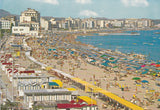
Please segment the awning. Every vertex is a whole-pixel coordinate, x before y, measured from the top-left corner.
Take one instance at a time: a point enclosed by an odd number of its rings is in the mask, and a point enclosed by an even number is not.
[[[68,89],[70,91],[78,91],[74,88],[65,88]]]
[[[12,63],[2,63],[2,65],[12,65]]]
[[[89,104],[87,105],[97,105],[97,104],[96,100],[89,98],[91,97],[85,96],[78,96],[77,98],[82,100],[86,102],[87,103]]]
[[[49,86],[60,86],[55,82],[48,82]]]
[[[63,83],[59,80],[52,80],[52,82],[54,82],[58,84],[60,88],[61,87],[63,86]]]
[[[72,78],[72,80],[74,80],[76,82],[81,84],[85,86],[85,91],[88,92],[95,92],[95,93],[99,91],[99,90],[103,90],[102,89],[91,84],[78,78]]]
[[[35,73],[35,71],[33,70],[29,70],[31,71],[20,71],[20,73]]]
[[[79,105],[81,104],[57,104],[57,107],[60,109],[73,108],[83,108],[81,107],[85,106],[85,104]]]
[[[99,93],[101,93],[110,98],[120,103],[125,106],[134,110],[142,110],[144,109],[140,107],[134,104],[133,104],[130,102],[115,95],[110,92],[107,91],[93,85],[89,83],[78,78],[73,78],[71,79],[78,83],[82,83],[81,84],[86,86],[84,87],[87,87],[93,89],[93,91],[95,91]]]
[[[128,107],[133,110],[142,110],[144,109],[140,107],[122,98],[118,97],[118,96],[111,93],[105,90],[100,90],[102,91],[98,91],[101,93],[116,101],[127,107]]]

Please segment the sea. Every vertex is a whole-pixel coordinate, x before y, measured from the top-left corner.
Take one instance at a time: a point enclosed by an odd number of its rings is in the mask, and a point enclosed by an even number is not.
[[[160,30],[142,30],[138,31],[125,31],[125,33],[137,32],[141,35],[108,35],[100,36],[97,34],[92,35],[94,36],[78,36],[76,40],[86,44],[89,44],[99,48],[106,49],[117,50],[123,53],[134,53],[146,55],[147,60],[151,60],[156,62],[160,60]]]

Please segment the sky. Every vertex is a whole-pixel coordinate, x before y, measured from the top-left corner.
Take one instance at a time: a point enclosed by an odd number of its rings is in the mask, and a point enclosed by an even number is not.
[[[45,16],[62,17],[84,18],[91,17],[103,17],[112,19],[129,18],[143,18],[160,19],[160,0],[0,0],[0,9],[3,9],[10,12],[10,13],[20,15],[20,13],[28,9],[26,8],[31,8],[35,9],[40,12],[41,16]]]

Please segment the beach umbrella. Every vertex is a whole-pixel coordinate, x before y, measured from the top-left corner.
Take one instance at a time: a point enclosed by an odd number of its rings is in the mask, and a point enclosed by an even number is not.
[[[110,61],[108,60],[106,60],[105,63],[110,63]]]
[[[74,51],[72,51],[69,53],[74,54]]]
[[[138,80],[142,79],[138,77],[134,77],[134,78],[131,79],[133,80]]]
[[[55,54],[55,55],[52,56],[57,57],[59,56]]]
[[[141,65],[141,67],[145,67],[147,65]]]
[[[136,68],[138,67],[133,66],[133,68],[137,69]]]
[[[147,74],[148,72],[149,71],[145,71],[140,74]]]
[[[150,83],[146,80],[143,80],[140,82],[145,83]]]
[[[146,71],[149,71],[149,69],[145,68]]]
[[[116,58],[111,57],[110,60],[114,60]]]
[[[158,64],[160,64],[160,62],[155,63]]]
[[[99,55],[93,54],[93,56],[97,57]]]
[[[140,67],[136,67],[136,71],[137,70],[141,69],[141,65]]]
[[[118,62],[113,61],[115,62],[110,62],[114,64]]]
[[[153,89],[149,90],[149,92],[156,92],[154,91],[156,90]]]
[[[92,60],[91,62],[96,62],[96,60]]]
[[[136,84],[136,86],[141,86],[141,84]]]
[[[127,68],[126,70],[131,70],[131,68]]]
[[[160,64],[156,64],[158,65],[155,65],[155,67],[160,67]]]
[[[48,51],[51,51],[53,49],[48,49]]]
[[[151,63],[150,65],[155,66],[156,64],[155,63]]]
[[[160,72],[160,70],[155,70],[155,72],[158,72],[156,73]]]
[[[112,68],[117,68],[119,66],[115,66]]]
[[[108,63],[103,63],[100,65],[107,66],[108,66]]]
[[[151,73],[149,74],[153,76],[157,74],[158,73]]]
[[[90,55],[88,55],[88,57],[93,57]]]
[[[107,55],[102,55],[99,57],[105,57]]]

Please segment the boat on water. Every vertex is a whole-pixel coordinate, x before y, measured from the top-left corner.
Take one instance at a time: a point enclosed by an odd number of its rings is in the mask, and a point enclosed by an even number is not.
[[[138,34],[138,32],[131,32],[131,34]]]
[[[144,42],[143,45],[146,45],[144,44],[149,45],[155,45],[152,43],[148,43]]]
[[[109,35],[109,33],[98,33],[98,35],[103,35],[101,36],[108,35]]]
[[[97,35],[139,35],[141,34],[136,32],[133,32],[129,33],[100,33]]]
[[[110,35],[140,35],[140,33],[109,33],[111,34],[107,34]]]
[[[137,43],[132,43],[135,45],[137,45]]]
[[[160,32],[155,32],[155,34],[160,34]]]

